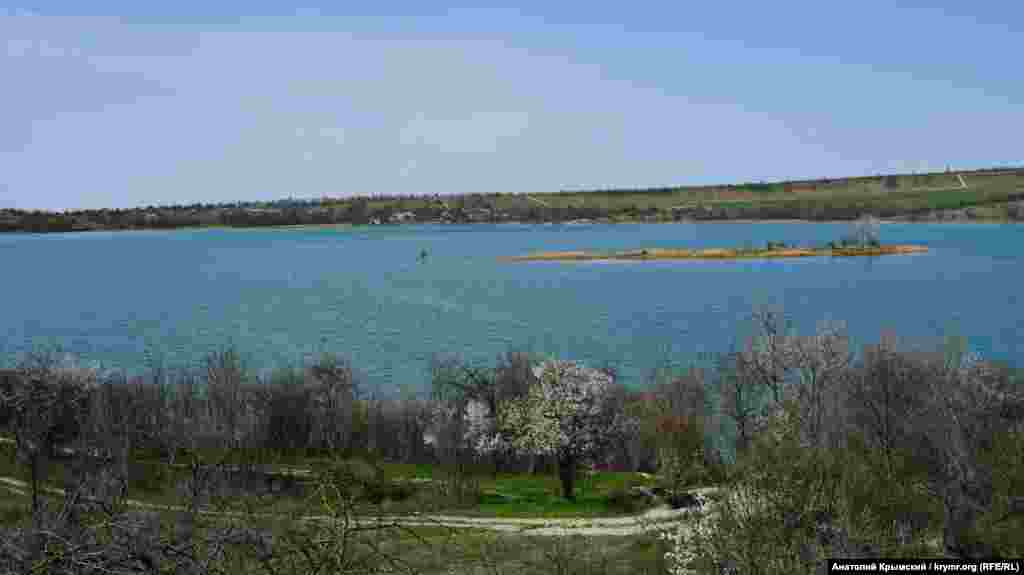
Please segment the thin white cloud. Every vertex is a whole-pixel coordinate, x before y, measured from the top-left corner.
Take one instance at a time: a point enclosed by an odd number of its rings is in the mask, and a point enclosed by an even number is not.
[[[811,110],[783,115],[756,107],[756,96],[707,97],[719,71],[694,67],[671,71],[706,94],[700,98],[612,77],[601,66],[579,63],[566,52],[528,50],[495,40],[371,34],[158,30],[109,19],[56,19],[41,16],[29,26],[14,26],[0,18],[0,36],[26,44],[21,56],[0,59],[6,106],[0,110],[0,167],[14,204],[23,207],[114,207],[162,203],[377,193],[531,192],[584,187],[644,186],[861,173],[907,159],[956,157],[970,150],[964,161],[982,158],[1000,145],[988,135],[1010,129],[1004,113],[943,115],[941,128],[933,124],[936,113],[911,81],[887,85],[885,94],[865,93],[864,106],[898,105],[907,111],[892,125],[850,122],[829,111],[825,88],[809,86]]]
[[[400,131],[399,140],[404,145],[419,145],[431,147],[441,153],[497,153],[501,139],[520,137],[529,125],[529,114],[525,112],[486,112],[478,111],[461,118],[429,118],[421,114],[405,125]]]

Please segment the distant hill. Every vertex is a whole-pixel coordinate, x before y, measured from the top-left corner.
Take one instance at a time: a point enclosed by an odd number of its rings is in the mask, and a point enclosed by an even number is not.
[[[225,226],[240,227],[354,224],[526,222],[596,221],[600,222],[736,220],[851,220],[868,213],[881,218],[917,220],[955,219],[1010,221],[1024,220],[1024,167],[1005,168],[766,182],[628,189],[600,189],[529,194],[401,195],[349,196],[341,198],[287,199],[259,202],[236,202],[54,212],[0,209],[0,232],[59,232]]]

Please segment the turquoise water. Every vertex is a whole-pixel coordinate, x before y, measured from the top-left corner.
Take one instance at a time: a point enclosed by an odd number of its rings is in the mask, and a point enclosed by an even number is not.
[[[781,304],[804,333],[826,318],[845,320],[856,341],[876,341],[882,329],[915,338],[960,334],[984,355],[1020,362],[1024,331],[1017,295],[1024,280],[1020,246],[1024,246],[1024,226],[981,224],[883,224],[883,242],[927,244],[930,253],[888,257],[715,262],[573,263],[499,263],[495,257],[547,250],[764,245],[766,240],[822,243],[848,233],[847,224],[773,223],[705,223],[701,224],[412,226],[355,229],[215,230],[108,232],[50,235],[0,234],[0,363],[11,364],[33,345],[58,345],[88,362],[134,371],[143,368],[147,350],[157,350],[167,366],[196,365],[205,352],[232,341],[257,369],[298,363],[324,349],[348,357],[371,386],[426,388],[430,354],[459,354],[468,360],[490,362],[508,348],[526,349],[618,368],[627,383],[639,383],[656,365],[686,363],[729,348],[740,334],[740,323],[759,302]]]

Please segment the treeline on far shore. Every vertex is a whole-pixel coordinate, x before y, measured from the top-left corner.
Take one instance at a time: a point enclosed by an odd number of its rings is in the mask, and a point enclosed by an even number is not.
[[[790,182],[627,190],[569,191],[533,194],[472,194],[441,196],[365,196],[260,202],[212,203],[124,209],[96,209],[55,212],[0,209],[0,232],[28,232],[35,233],[107,230],[168,229],[217,226],[244,227],[314,225],[360,225],[418,223],[585,222],[776,220],[842,221],[856,219],[862,215],[923,221],[938,219],[1024,221],[1024,170],[999,169],[941,174],[912,174]],[[965,176],[971,184],[963,186]]]

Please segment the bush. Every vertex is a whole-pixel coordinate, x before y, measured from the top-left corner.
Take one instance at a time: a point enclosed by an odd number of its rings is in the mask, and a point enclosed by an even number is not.
[[[877,452],[871,451],[859,434],[851,434],[847,451],[849,475],[844,482],[842,496],[854,514],[872,517],[870,527],[879,533],[887,533],[886,540],[878,543],[884,546],[909,543],[909,539],[919,534],[931,525],[940,525],[943,520],[942,503],[930,497],[919,488],[928,480],[925,470],[914,465],[909,453],[897,452],[893,458],[893,480],[885,479],[884,462]]]
[[[342,488],[345,496],[351,497],[355,500],[362,500],[379,503],[390,496],[399,494],[399,490],[391,487],[391,482],[386,479],[381,469],[370,462],[362,458],[339,459],[327,463],[315,465],[314,468],[321,480],[326,481],[335,486]]]
[[[130,462],[129,467],[128,486],[130,490],[137,490],[146,493],[157,494],[162,492],[171,484],[172,472],[168,466],[160,462]]]
[[[412,497],[416,492],[416,488],[410,484],[386,480],[380,480],[368,484],[365,489],[365,497],[372,503],[378,504],[388,500],[396,502],[404,501]]]
[[[19,525],[31,518],[32,513],[28,505],[21,505],[3,508],[0,512],[0,526],[10,526]]]
[[[448,471],[447,476],[444,481],[434,483],[435,492],[439,500],[454,505],[477,505],[482,495],[480,480],[472,470],[465,468],[469,466],[456,465]]]
[[[615,511],[623,513],[635,513],[640,507],[640,501],[623,487],[620,487],[613,490],[606,496],[605,501],[608,508]]]
[[[845,468],[843,460],[836,455],[802,448],[797,431],[789,427],[788,418],[778,418],[770,425],[770,432],[759,438],[740,462],[735,478],[727,487],[727,495],[710,510],[701,510],[689,524],[696,523],[696,529],[681,528],[665,536],[673,547],[668,557],[673,565],[672,573],[683,573],[685,568],[698,568],[698,572],[712,572],[728,566],[743,572],[781,573],[813,572],[820,559],[829,555],[842,556],[851,553],[849,542],[857,543],[861,522],[849,512],[839,494]]]
[[[414,485],[393,480],[386,477],[383,470],[367,460],[359,458],[354,458],[333,462],[321,469],[321,474],[331,480],[333,484],[347,486],[350,494],[358,500],[378,504],[388,500],[397,502],[406,500],[412,497],[417,490]]]
[[[653,497],[646,494],[647,490],[642,490],[634,489],[628,484],[613,489],[605,498],[605,503],[609,510],[625,514],[633,514],[641,512],[653,506],[656,503]]]
[[[666,483],[666,487],[671,491],[679,491],[705,479],[704,452],[704,430],[702,420],[698,417],[664,416],[659,418],[656,426],[660,444],[658,449],[659,463],[659,473]]]

